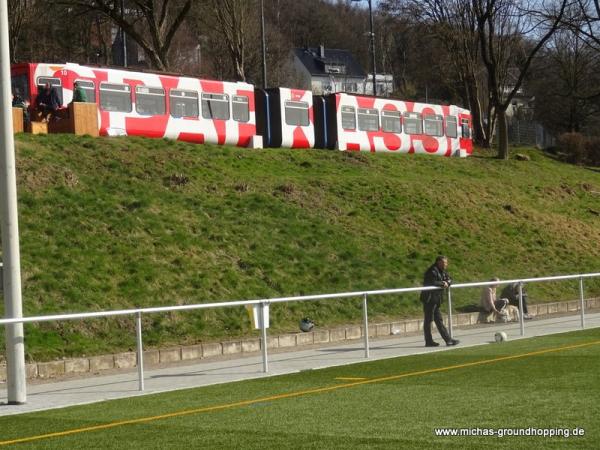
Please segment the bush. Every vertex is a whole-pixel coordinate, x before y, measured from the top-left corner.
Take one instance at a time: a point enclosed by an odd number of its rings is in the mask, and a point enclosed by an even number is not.
[[[589,164],[593,166],[600,167],[600,137],[591,137],[587,139],[586,146],[586,153],[587,159]]]
[[[600,137],[588,137],[581,135],[583,134],[572,132],[574,133],[565,133],[559,136],[558,141],[558,151],[564,155],[566,160],[571,163],[580,165],[587,164],[594,166],[600,166]]]

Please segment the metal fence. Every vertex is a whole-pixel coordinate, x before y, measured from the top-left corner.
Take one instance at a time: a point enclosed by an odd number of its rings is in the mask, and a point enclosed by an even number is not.
[[[369,358],[369,344],[368,297],[373,296],[407,293],[442,289],[437,287],[414,287],[405,288],[351,292],[252,300],[173,306],[119,310],[97,312],[29,317],[0,319],[0,325],[41,322],[85,319],[131,315],[135,316],[136,326],[138,381],[139,390],[144,390],[143,343],[142,314],[158,313],[243,306],[250,306],[259,308],[260,315],[261,343],[263,366],[263,371],[268,373],[267,333],[266,320],[266,311],[269,305],[274,304],[301,301],[321,301],[331,299],[362,298],[365,358]],[[512,283],[519,283],[519,290],[520,332],[523,337],[525,332],[523,309],[523,294],[522,287],[524,283],[529,283],[568,280],[577,280],[579,284],[580,302],[581,328],[585,328],[584,278],[600,277],[600,272],[583,274],[481,282],[455,284],[446,289],[448,305],[448,327],[451,338],[453,334],[452,313],[452,291],[456,289],[479,287]]]
[[[508,122],[508,142],[514,145],[533,145],[539,148],[543,149],[554,146],[556,143],[555,137],[544,127],[539,123],[531,120],[514,118]]]

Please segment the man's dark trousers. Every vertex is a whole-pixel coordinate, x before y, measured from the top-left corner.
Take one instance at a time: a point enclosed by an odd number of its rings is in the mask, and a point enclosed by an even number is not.
[[[451,339],[449,334],[443,322],[442,315],[440,311],[440,304],[436,302],[428,302],[424,304],[424,332],[425,340],[426,344],[431,344],[433,341],[431,330],[431,323],[433,319],[441,336],[445,342],[449,342]]]

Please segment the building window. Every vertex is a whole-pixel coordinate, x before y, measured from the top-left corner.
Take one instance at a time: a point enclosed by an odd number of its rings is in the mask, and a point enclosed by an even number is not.
[[[346,66],[342,64],[325,64],[324,68],[326,73],[337,74],[345,74],[346,72]]]
[[[229,98],[227,94],[202,93],[201,99],[202,107],[202,117],[206,119],[228,120],[230,116],[229,105]]]
[[[343,87],[344,92],[353,93],[357,92],[357,84],[355,83],[345,83],[344,82]]]
[[[296,126],[309,126],[309,107],[307,102],[289,101],[285,101],[285,121],[287,125]]]
[[[99,88],[100,102],[101,109],[112,112],[132,112],[131,90],[130,86],[126,85],[107,83],[101,83]]]
[[[341,106],[341,116],[342,128],[346,130],[356,130],[356,121],[355,108],[350,106]]]
[[[379,111],[376,109],[359,108],[357,111],[358,123],[358,127],[360,131],[379,131]]]
[[[136,86],[136,110],[139,115],[164,115],[166,110],[165,105],[165,92],[163,88],[157,88],[142,86]]]
[[[249,122],[249,100],[247,96],[232,96],[232,110],[233,120],[240,122]]]
[[[408,112],[404,114],[404,129],[405,133],[410,134],[422,134],[422,130],[423,126],[422,117],[420,113],[412,113]]]
[[[440,137],[438,136],[443,136],[443,116],[439,115],[424,115],[424,132],[426,135]]]
[[[56,91],[59,100],[59,104],[62,105],[63,103],[63,92],[61,80],[59,78],[51,77],[38,77],[37,81],[38,91],[39,93],[43,89],[46,83],[49,83],[52,89]]]
[[[448,116],[447,118],[446,116],[446,136],[453,138],[457,138],[457,121],[456,117],[452,116]]]
[[[387,111],[383,110],[381,116],[382,128],[384,132],[401,133],[402,129],[401,118],[401,113],[397,111]]]
[[[184,117],[189,117],[196,118],[199,116],[198,93],[194,91],[176,90],[171,90],[169,98],[170,102],[170,115],[177,118]]]
[[[78,83],[79,87],[85,92],[86,96],[87,102],[91,103],[95,103],[96,101],[95,85],[94,82],[87,80],[76,80],[75,83]]]

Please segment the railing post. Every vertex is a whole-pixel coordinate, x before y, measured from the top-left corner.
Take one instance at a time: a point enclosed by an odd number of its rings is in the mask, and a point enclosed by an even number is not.
[[[141,312],[137,312],[136,317],[136,326],[137,348],[138,377],[138,387],[139,391],[144,391],[144,380],[143,357],[143,352],[142,329]]]
[[[453,338],[453,332],[452,311],[452,303],[451,288],[449,285],[447,290],[448,300],[448,329],[450,337],[451,338]]]
[[[580,299],[581,317],[581,328],[584,329],[585,327],[585,305],[584,294],[583,281],[583,277],[580,277],[579,280]]]
[[[266,320],[265,311],[265,302],[260,302],[260,322],[262,342],[263,371],[264,373],[268,373],[268,365],[267,342]]]
[[[368,318],[367,295],[367,293],[363,293],[363,318],[364,336],[364,340],[365,358],[369,358],[370,354],[369,343],[369,335]]]
[[[519,281],[519,311],[520,327],[520,331],[521,337],[525,335],[524,325],[523,300],[523,283]]]

